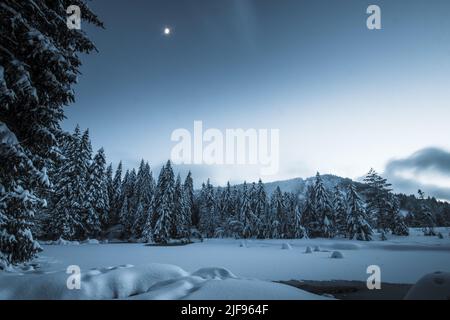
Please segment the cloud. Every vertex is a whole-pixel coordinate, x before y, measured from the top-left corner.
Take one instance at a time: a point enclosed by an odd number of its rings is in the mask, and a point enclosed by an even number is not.
[[[408,194],[415,194],[419,188],[429,195],[441,199],[450,201],[450,152],[437,148],[425,148],[414,153],[408,158],[391,160],[386,166],[384,176],[392,183],[395,190],[401,192]]]

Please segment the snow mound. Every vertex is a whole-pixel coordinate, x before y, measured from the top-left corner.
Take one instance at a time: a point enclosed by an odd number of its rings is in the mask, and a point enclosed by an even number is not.
[[[314,248],[314,252],[320,252],[321,251],[319,246],[316,245]]]
[[[61,245],[65,246],[72,245],[79,245],[81,244],[77,241],[69,241],[62,238],[57,239],[59,240],[53,241],[50,243],[53,245]]]
[[[206,279],[210,279],[223,280],[233,278],[237,278],[233,273],[228,270],[224,268],[202,268],[191,275],[196,276]]]
[[[43,274],[25,274],[19,277],[0,277],[0,299],[24,300],[76,300],[145,299],[165,300],[182,299],[324,299],[324,298],[286,285],[252,279],[243,279],[236,276],[229,270],[222,268],[203,268],[191,274],[176,266],[164,264],[149,264],[144,266],[136,267],[128,265],[89,270],[80,274],[80,289],[69,290],[67,284],[74,283],[68,278],[74,276],[63,272]]]
[[[281,247],[281,249],[286,250],[291,250],[292,248],[290,244],[288,243],[283,243]]]
[[[342,259],[344,258],[342,253],[339,251],[335,251],[331,254],[330,258],[335,259]]]
[[[436,272],[431,274],[426,275],[422,278],[412,287],[404,299],[408,300],[450,300],[450,273]]]
[[[305,250],[306,255],[307,254],[311,254],[312,252],[312,251],[311,247],[307,246]]]
[[[88,239],[82,242],[83,244],[98,245],[100,244],[100,241],[96,239]]]

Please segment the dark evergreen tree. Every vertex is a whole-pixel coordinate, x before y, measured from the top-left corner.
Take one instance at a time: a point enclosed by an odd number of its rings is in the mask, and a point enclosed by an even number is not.
[[[109,210],[108,210],[106,218],[104,222],[103,228],[104,232],[108,227],[112,225],[113,221],[112,220],[112,209],[114,196],[113,175],[113,171],[112,164],[109,164],[106,170],[106,180],[108,199],[108,206]]]
[[[356,190],[356,189],[353,183],[349,185],[347,193],[348,222],[347,223],[348,228],[347,235],[349,239],[355,239],[363,241],[370,241],[373,233],[370,225],[367,219],[367,215],[366,210],[364,204]]]
[[[192,223],[192,216],[194,212],[194,189],[192,175],[190,171],[189,170],[188,174],[185,179],[183,186],[184,191],[185,195],[185,213],[186,217],[185,218],[188,224],[191,225]]]
[[[270,205],[270,217],[269,221],[271,226],[271,233],[270,238],[281,238],[283,232],[281,222],[284,218],[285,214],[284,198],[280,188],[277,187],[272,195]]]
[[[425,194],[422,190],[417,191],[419,195],[419,199],[422,200],[419,208],[417,213],[416,214],[416,218],[419,224],[423,231],[424,235],[429,236],[435,236],[436,234],[434,227],[435,229],[436,224],[430,208],[428,204],[426,203]]]
[[[115,224],[119,222],[121,218],[119,218],[121,210],[123,204],[122,189],[122,162],[119,162],[118,166],[115,172],[112,187],[113,185],[113,192],[110,199],[110,208],[111,224]]]
[[[333,203],[332,205],[334,213],[335,221],[335,227],[336,235],[345,237],[348,229],[347,222],[347,211],[345,198],[338,186],[336,186],[334,190],[333,199]]]
[[[133,201],[135,202],[135,210],[134,214],[131,219],[133,220],[131,233],[135,238],[140,239],[142,236],[145,224],[148,219],[148,215],[151,215],[153,211],[152,206],[153,208],[154,182],[150,168],[149,164],[144,162],[144,160],[142,160],[137,174],[134,189]]]
[[[96,238],[100,236],[102,230],[108,225],[109,207],[109,200],[107,179],[105,170],[106,162],[105,154],[102,147],[95,156],[89,170],[89,175],[87,181],[87,186],[84,207],[86,211],[86,221],[85,221],[87,232],[87,236],[91,238]]]
[[[215,233],[214,217],[215,213],[215,196],[213,187],[208,179],[207,183],[202,185],[202,188],[200,196],[200,213],[199,230],[207,237],[213,237]]]
[[[315,216],[319,219],[318,224],[317,236],[328,238],[332,238],[335,232],[334,227],[334,216],[331,203],[329,194],[324,185],[319,173],[317,173],[314,188],[314,208]]]
[[[365,193],[367,204],[367,209],[371,222],[378,230],[386,232],[390,230],[392,226],[391,223],[392,220],[389,216],[389,210],[391,206],[390,200],[391,200],[390,194],[392,190],[390,184],[373,169],[371,169],[364,179],[364,181],[368,187]]]
[[[89,157],[89,152],[82,152],[82,146],[89,147],[82,143],[82,138],[79,126],[77,126],[73,134],[63,150],[65,160],[58,171],[58,178],[55,183],[54,211],[50,223],[50,229],[54,238],[63,238],[67,240],[72,240],[79,239],[86,234],[84,222],[84,200],[86,193],[86,179],[88,175]]]
[[[155,225],[153,233],[154,242],[166,244],[174,234],[171,234],[174,208],[174,187],[175,183],[173,169],[169,160],[166,165],[162,169],[158,181],[156,189],[154,213]]]
[[[268,221],[268,200],[264,185],[260,179],[259,181],[256,190],[255,198],[254,203],[254,213],[256,217],[255,236],[259,238],[266,238],[266,232]]]
[[[1,129],[0,160],[0,207],[2,218],[0,225],[0,255],[5,256],[9,263],[23,262],[32,258],[39,249],[31,233],[34,212],[46,203],[40,196],[48,194],[49,183],[46,173],[46,168],[54,157],[58,156],[58,148],[57,137],[61,134],[60,122],[64,117],[63,107],[74,101],[72,86],[76,83],[81,61],[78,52],[89,53],[94,50],[94,46],[82,31],[68,29],[66,25],[66,9],[69,4],[63,0],[47,1],[28,1],[2,0],[0,11],[0,124]],[[83,20],[101,27],[100,22],[82,0],[76,0],[69,3],[78,6],[83,10]]]
[[[300,208],[298,204],[298,202],[295,206],[294,210],[294,214],[292,228],[293,228],[292,235],[293,238],[296,239],[306,238],[307,234],[306,230],[302,224],[302,216]]]
[[[252,205],[251,196],[253,192],[249,190],[246,182],[244,182],[242,192],[242,199],[240,213],[240,217],[239,219],[242,225],[242,232],[241,237],[246,238],[251,238],[253,235],[253,229],[256,218],[254,214],[252,209]]]
[[[40,246],[33,238],[31,233],[34,211],[37,205],[42,204],[43,200],[39,199],[33,192],[34,187],[41,185],[49,185],[45,172],[37,170],[27,156],[25,151],[19,144],[17,139],[4,123],[0,122],[0,235],[0,263],[6,264],[24,262],[30,259],[40,250]]]

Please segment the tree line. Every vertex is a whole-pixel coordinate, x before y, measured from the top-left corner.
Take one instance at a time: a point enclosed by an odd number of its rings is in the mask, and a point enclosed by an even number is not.
[[[142,160],[138,169],[125,170],[124,174],[121,162],[114,171],[111,164],[107,166],[104,149],[100,149],[93,155],[88,130],[82,133],[77,125],[73,134],[64,135],[61,146],[63,160],[54,164],[48,172],[54,184],[53,191],[47,195],[48,202],[47,207],[38,217],[35,229],[40,238],[52,239],[81,240],[89,238],[106,238],[114,227],[116,237],[126,240],[166,244],[172,240],[188,241],[192,236],[215,237],[254,238],[262,239],[271,238],[287,239],[310,237],[333,238],[337,237],[369,241],[373,238],[374,230],[379,231],[383,240],[388,233],[401,236],[408,235],[407,219],[401,214],[399,197],[392,192],[391,185],[372,169],[365,177],[363,189],[353,182],[342,183],[329,190],[319,173],[307,187],[306,195],[284,192],[278,187],[271,195],[267,194],[263,182],[231,186],[230,182],[224,187],[214,187],[209,180],[198,191],[194,191],[193,179],[190,171],[183,181],[179,173],[176,177],[170,161],[165,164],[155,181],[149,164]],[[414,213],[415,221],[421,221],[426,235],[435,235],[436,218],[425,201],[420,201],[420,207]]]

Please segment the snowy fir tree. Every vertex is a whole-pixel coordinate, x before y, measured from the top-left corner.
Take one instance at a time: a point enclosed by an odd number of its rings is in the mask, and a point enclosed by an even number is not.
[[[115,172],[112,184],[112,189],[113,187],[112,193],[110,197],[110,220],[111,224],[115,224],[119,222],[120,213],[122,206],[123,202],[122,193],[122,162],[119,162],[118,166]]]
[[[214,189],[208,178],[207,183],[202,185],[202,189],[200,193],[200,197],[199,199],[200,203],[199,208],[200,206],[199,219],[199,230],[207,237],[213,237],[215,232],[216,227],[214,223],[215,215],[216,212],[215,207],[215,200],[216,202],[215,196]]]
[[[254,230],[253,229],[255,225],[256,221],[256,217],[253,212],[251,204],[251,200],[252,190],[248,188],[247,184],[248,183],[244,182],[242,191],[241,206],[239,219],[242,225],[242,232],[241,236],[244,238],[252,238]]]
[[[425,236],[434,236],[436,235],[435,226],[435,220],[429,207],[425,200],[425,194],[422,190],[418,190],[419,199],[422,200],[418,209],[416,213],[416,218]]]
[[[315,216],[319,218],[318,224],[318,228],[317,233],[322,237],[330,238],[334,236],[334,218],[330,196],[324,185],[319,173],[317,173],[314,188],[314,206]]]
[[[0,125],[2,129],[0,176],[1,185],[0,206],[2,213],[2,223],[0,227],[0,252],[12,263],[23,262],[32,258],[38,249],[31,232],[33,215],[46,201],[40,197],[47,194],[46,189],[51,186],[46,176],[46,168],[53,159],[58,156],[58,148],[57,137],[61,134],[60,122],[64,117],[63,107],[74,101],[72,86],[76,83],[81,63],[78,53],[90,53],[96,48],[81,30],[68,30],[66,23],[66,1],[60,0],[50,1],[26,1],[4,0],[0,12]],[[83,9],[83,19],[87,22],[101,27],[101,23],[83,1],[77,0],[71,2]]]
[[[372,237],[373,232],[371,227],[367,219],[367,214],[365,206],[361,198],[357,192],[354,184],[350,184],[348,188],[347,195],[347,214],[348,218],[347,225],[347,235],[349,239],[354,239],[364,241],[370,241]]]
[[[390,198],[391,198],[389,202],[390,205],[388,213],[388,216],[390,220],[390,228],[393,235],[402,236],[408,236],[409,234],[409,230],[405,222],[405,218],[401,215],[399,203],[398,199],[392,194],[391,193]]]
[[[154,209],[153,218],[155,222],[153,233],[154,242],[165,244],[174,236],[172,227],[174,208],[174,191],[175,183],[173,169],[169,160],[161,170],[158,181],[155,194]]]
[[[307,238],[307,234],[306,230],[302,224],[302,217],[301,210],[298,204],[296,204],[294,208],[294,214],[292,227],[293,229],[292,234],[292,238],[297,239]]]
[[[106,182],[108,198],[108,206],[109,210],[108,211],[107,216],[104,222],[104,229],[107,229],[111,224],[111,210],[112,200],[114,197],[113,176],[113,169],[112,164],[109,164],[106,170],[105,177],[106,175]]]
[[[139,167],[136,178],[134,189],[135,191],[132,200],[134,203],[135,210],[134,214],[131,219],[133,220],[132,228],[131,233],[134,238],[138,239],[142,237],[143,232],[143,228],[147,220],[149,215],[153,214],[153,197],[154,193],[155,185],[150,167],[150,165],[143,160],[142,160]]]
[[[278,186],[272,195],[270,202],[270,216],[269,220],[270,222],[271,238],[282,238],[282,222],[284,218],[285,214],[285,205],[283,195],[280,188]]]
[[[106,173],[106,156],[102,147],[95,156],[89,170],[89,174],[87,179],[86,198],[84,207],[87,212],[86,221],[86,228],[88,232],[87,236],[91,238],[97,238],[108,223],[109,211],[109,202],[108,183]]]
[[[53,216],[51,217],[50,226],[52,237],[56,239],[61,238],[68,240],[73,240],[78,238],[85,234],[85,230],[83,222],[84,212],[83,207],[86,190],[86,179],[88,175],[89,159],[83,158],[79,156],[81,148],[81,133],[78,125],[69,141],[65,143],[63,152],[65,159],[58,171],[57,178],[55,182],[54,209]],[[84,156],[88,155],[85,151]]]
[[[31,231],[34,212],[37,205],[43,205],[42,200],[37,197],[31,190],[40,185],[49,186],[45,172],[36,169],[24,150],[18,142],[17,138],[8,128],[4,123],[0,122],[0,162],[1,160],[0,172],[0,260],[5,260],[6,264],[24,262],[30,259],[40,250],[40,246],[33,238]]]
[[[185,202],[184,210],[186,223],[187,221],[188,225],[192,225],[192,215],[194,211],[194,187],[192,175],[190,171],[189,171],[186,177],[183,185]]]
[[[256,238],[265,238],[267,232],[266,230],[269,223],[268,218],[268,201],[267,194],[265,190],[264,185],[260,179],[258,183],[254,197],[255,197],[254,201],[254,208],[253,210],[256,217],[256,221],[257,225],[255,227],[256,232],[255,233]],[[229,185],[226,187],[229,188]]]
[[[333,197],[333,201],[332,205],[334,213],[336,235],[345,237],[347,230],[347,211],[345,197],[340,189],[337,185],[334,190]]]
[[[386,232],[391,229],[390,220],[388,213],[391,206],[390,200],[391,200],[390,194],[392,190],[391,188],[391,184],[388,183],[386,179],[382,178],[375,170],[371,169],[364,179],[364,181],[368,187],[365,194],[367,203],[367,208],[370,219],[372,223],[378,230]]]

